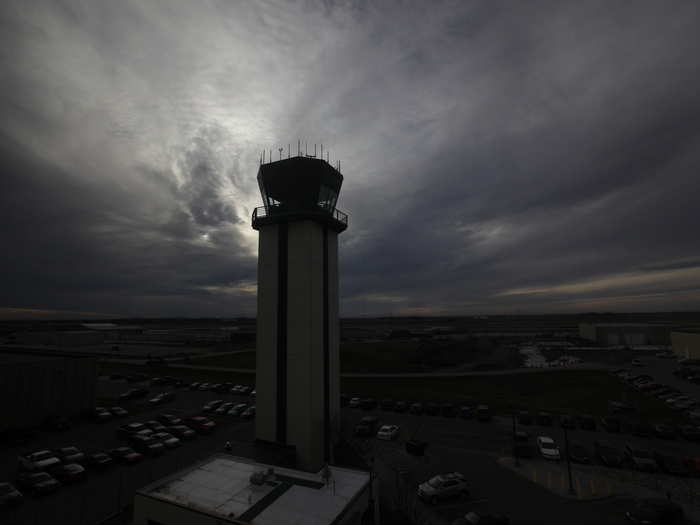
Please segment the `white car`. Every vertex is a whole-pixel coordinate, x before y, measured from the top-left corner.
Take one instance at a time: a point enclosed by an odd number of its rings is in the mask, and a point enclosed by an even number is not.
[[[361,399],[358,397],[354,397],[350,399],[349,404],[348,406],[351,408],[359,408]]]
[[[394,440],[398,436],[399,428],[397,425],[383,425],[377,433],[377,438],[384,440]]]
[[[547,459],[556,460],[560,460],[560,453],[559,449],[553,439],[549,437],[545,436],[539,436],[536,441],[539,451],[543,458]]]

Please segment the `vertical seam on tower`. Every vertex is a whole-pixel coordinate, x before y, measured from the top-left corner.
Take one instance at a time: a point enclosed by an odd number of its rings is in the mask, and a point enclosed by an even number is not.
[[[323,360],[324,382],[324,459],[327,464],[330,460],[330,405],[329,348],[329,315],[328,311],[329,303],[328,241],[328,228],[324,224],[323,231]]]
[[[286,443],[287,405],[287,306],[288,238],[288,223],[279,223],[278,238],[278,306],[277,335],[277,367],[276,440],[281,443]]]

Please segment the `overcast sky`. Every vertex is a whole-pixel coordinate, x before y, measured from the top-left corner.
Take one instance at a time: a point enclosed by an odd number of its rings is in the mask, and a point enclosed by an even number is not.
[[[32,314],[150,316],[234,316],[255,314],[257,234],[249,225],[252,209],[261,204],[256,179],[260,151],[308,141],[330,151],[331,163],[340,158],[345,179],[338,206],[350,215],[350,228],[340,236],[342,315],[511,313],[686,310],[700,308],[700,10],[698,1],[512,1],[395,2],[131,1],[3,0],[0,6],[0,250],[0,317]]]

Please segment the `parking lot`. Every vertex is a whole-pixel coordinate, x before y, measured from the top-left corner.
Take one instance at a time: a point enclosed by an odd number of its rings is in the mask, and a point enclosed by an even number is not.
[[[93,524],[116,513],[132,502],[134,492],[154,480],[172,473],[213,453],[222,452],[226,441],[232,441],[232,453],[236,453],[237,448],[249,447],[254,437],[254,421],[227,416],[215,416],[210,416],[218,425],[213,435],[198,435],[194,440],[183,442],[181,446],[156,457],[148,457],[135,465],[114,465],[104,472],[88,471],[88,478],[85,482],[63,486],[55,493],[40,497],[25,496],[24,502],[14,509],[7,509],[0,514],[0,524],[68,524],[72,525]],[[0,481],[14,482],[17,472],[17,455],[43,449],[54,449],[65,446],[75,446],[87,453],[126,445],[116,437],[116,428],[126,423],[148,421],[163,413],[171,413],[183,416],[198,413],[204,404],[215,399],[225,399],[229,401],[250,401],[249,397],[205,391],[191,391],[185,388],[176,390],[176,401],[153,407],[147,404],[147,398],[128,402],[120,405],[132,412],[128,416],[103,423],[95,423],[85,420],[76,423],[67,431],[41,431],[28,443],[18,446],[3,446],[0,456]],[[174,389],[166,387],[151,388],[151,394]],[[123,383],[124,390],[138,385]]]

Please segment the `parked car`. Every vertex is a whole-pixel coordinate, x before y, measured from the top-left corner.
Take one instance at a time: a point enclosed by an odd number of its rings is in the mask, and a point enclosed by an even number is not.
[[[425,405],[425,413],[428,415],[434,416],[438,415],[439,411],[439,406],[435,403],[431,402],[427,402]]]
[[[576,423],[575,418],[570,415],[566,414],[560,416],[559,422],[561,428],[572,429],[576,429]]]
[[[214,400],[207,403],[202,407],[202,411],[207,412],[214,412],[220,405],[224,403],[224,401],[220,399],[216,400]]]
[[[354,430],[354,435],[359,436],[368,437],[374,435],[375,430],[378,423],[377,417],[373,416],[367,416],[362,418],[356,426]]]
[[[380,408],[384,411],[390,411],[394,409],[394,403],[393,399],[386,398],[381,400],[380,404]]]
[[[230,409],[234,406],[234,402],[225,402],[227,403],[223,403],[217,407],[214,411],[214,413],[219,415],[223,415],[227,414]]]
[[[87,455],[86,458],[85,464],[89,467],[93,468],[97,470],[102,470],[113,465],[114,461],[108,453],[102,451],[98,451]]]
[[[348,406],[349,404],[350,399],[348,395],[344,394],[340,394],[340,398],[339,396],[340,402],[340,407],[343,408]]]
[[[10,483],[2,482],[0,485],[0,508],[7,508],[15,506],[19,504],[23,501],[23,495],[15,486]]]
[[[119,397],[120,400],[130,400],[144,397],[149,394],[149,390],[145,388],[132,388],[122,393]]]
[[[128,441],[129,445],[136,451],[149,456],[157,456],[161,454],[165,451],[164,445],[152,435],[135,434],[131,436]]]
[[[166,427],[166,431],[171,434],[175,436],[181,440],[193,440],[196,436],[196,432],[190,428],[184,425],[175,425]]]
[[[65,464],[70,463],[77,463],[82,464],[85,462],[86,458],[85,454],[78,449],[79,448],[72,446],[64,447],[54,450],[55,456],[59,458],[61,462]]]
[[[471,419],[474,417],[475,413],[473,406],[463,405],[459,408],[459,416],[465,419]]]
[[[189,386],[188,388],[193,391],[198,390],[201,384],[200,382],[192,382]]]
[[[662,424],[658,424],[654,426],[654,432],[657,437],[664,439],[676,439],[676,434],[675,429],[670,425]]]
[[[488,405],[482,404],[483,405],[478,405],[476,410],[477,420],[482,422],[486,422],[491,420],[491,414],[490,409]]]
[[[361,399],[358,397],[354,397],[350,399],[349,403],[349,407],[352,408],[359,408],[360,406]]]
[[[129,447],[118,447],[109,451],[109,455],[111,456],[113,460],[119,463],[128,464],[133,464],[139,462],[144,459],[143,455],[135,451]]]
[[[165,413],[166,414],[161,414],[155,419],[159,422],[166,426],[171,426],[178,425],[182,423],[182,419],[173,414]]]
[[[634,445],[626,444],[624,451],[627,462],[635,469],[646,472],[655,472],[658,470],[658,466],[655,461],[653,455],[650,451]]]
[[[240,416],[248,407],[249,406],[245,403],[238,403],[233,406],[228,410],[227,415],[232,416]]]
[[[207,434],[212,433],[215,429],[216,425],[214,422],[203,416],[195,416],[186,419],[185,422],[186,425],[196,432],[202,434]]]
[[[455,521],[452,525],[509,525],[510,521],[507,516],[500,514],[482,514],[472,511],[467,513],[464,517]]]
[[[619,433],[621,430],[621,422],[619,418],[611,416],[606,416],[601,419],[601,424],[602,428],[611,433]]]
[[[539,412],[537,416],[537,424],[541,426],[551,426],[552,424],[552,420],[551,415],[547,412]]]
[[[684,523],[684,513],[682,507],[667,499],[657,498],[645,498],[636,501],[633,506],[625,515],[628,522],[633,524],[656,525],[677,525]]]
[[[54,452],[47,450],[40,450],[25,455],[18,458],[20,470],[29,471],[38,471],[47,470],[61,463],[61,461]]]
[[[129,415],[129,412],[121,407],[117,406],[114,406],[110,408],[110,413],[111,411],[112,415],[118,418],[125,417]]]
[[[465,498],[469,496],[469,489],[465,478],[460,472],[452,472],[454,473],[443,474],[435,476],[418,486],[417,493],[418,497],[433,504],[437,504],[441,500],[447,499],[460,496]]]
[[[116,429],[116,434],[117,438],[124,440],[128,439],[130,436],[146,429],[148,429],[148,427],[142,423],[136,422],[131,423],[127,424],[121,426]]]
[[[103,423],[111,420],[113,417],[112,413],[105,407],[96,407],[90,411],[88,415],[91,420],[98,423]]]
[[[179,447],[181,444],[181,440],[167,432],[158,432],[153,435],[153,438],[163,444],[164,447],[170,449]]]
[[[616,447],[612,444],[606,441],[595,441],[594,446],[595,454],[605,466],[614,467],[621,467],[624,460],[624,454]]]
[[[643,366],[644,366],[644,364],[641,360],[637,359],[633,359],[631,362],[632,366],[638,367]]]
[[[568,456],[571,461],[578,463],[584,463],[582,464],[590,463],[591,459],[590,454],[587,448],[582,444],[578,442],[570,442],[568,449]]]
[[[654,454],[654,458],[661,471],[671,475],[674,475],[683,477],[691,475],[691,472],[686,463],[679,457],[666,453],[655,451]]]
[[[560,460],[560,453],[559,449],[554,441],[551,437],[545,436],[537,436],[536,443],[540,454],[543,458],[553,460]]]
[[[415,402],[410,405],[409,410],[410,413],[416,415],[420,415],[423,413],[424,409],[423,404],[419,402]]]
[[[532,424],[532,418],[531,414],[527,411],[523,410],[518,413],[517,418],[517,422],[518,424],[527,426]]]
[[[255,405],[251,405],[242,412],[240,417],[244,419],[254,419],[256,415],[256,407]]]
[[[198,386],[198,390],[201,391],[207,391],[211,389],[211,384],[206,382],[202,383],[201,382]]]
[[[76,483],[77,482],[84,481],[87,477],[85,468],[77,463],[69,463],[65,464],[62,464],[52,468],[50,472],[53,477],[64,484]]]
[[[360,403],[360,407],[364,410],[371,410],[377,408],[377,403],[376,399],[369,397],[367,398],[363,398]]]
[[[16,482],[17,486],[23,490],[35,496],[39,496],[48,494],[54,492],[60,488],[61,483],[48,473],[44,472],[21,472],[18,476]]]
[[[441,412],[444,417],[454,417],[458,414],[454,405],[450,403],[444,403],[441,407]]]
[[[406,402],[404,401],[396,401],[395,405],[394,406],[394,411],[398,413],[402,413],[406,411],[408,407]]]
[[[398,437],[399,429],[398,425],[383,425],[377,433],[377,438],[384,440],[394,440]]]

